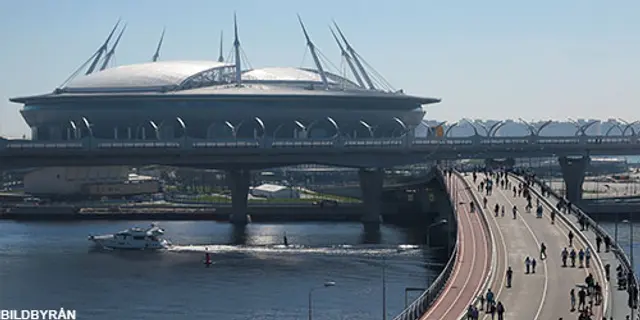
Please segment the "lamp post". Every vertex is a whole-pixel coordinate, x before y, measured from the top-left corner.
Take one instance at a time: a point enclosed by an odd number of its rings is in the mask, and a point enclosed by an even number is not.
[[[322,287],[315,287],[310,289],[308,293],[308,320],[312,320],[312,296],[313,292],[317,289],[332,287],[336,285],[336,283],[332,281],[328,281],[324,283]]]
[[[382,265],[382,315],[382,320],[386,320],[387,313],[386,308],[386,261],[383,255],[382,260],[383,258]]]
[[[430,230],[434,227],[446,224],[448,223],[448,220],[446,219],[440,219],[442,220],[433,223],[427,227],[426,246],[429,247],[430,247],[430,242],[431,234]]]

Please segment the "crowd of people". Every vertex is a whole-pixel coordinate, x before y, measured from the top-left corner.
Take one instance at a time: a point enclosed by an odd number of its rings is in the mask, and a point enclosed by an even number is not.
[[[530,178],[516,184],[508,178],[508,172],[493,172],[485,171],[483,176],[478,172],[472,172],[472,179],[482,197],[482,208],[486,210],[490,208],[490,198],[495,187],[512,193],[514,198],[523,198],[527,201],[524,209],[525,213],[535,212],[536,218],[543,218],[545,211],[542,203],[543,199],[536,197],[532,191],[534,179]],[[584,283],[578,283],[573,287],[569,289],[569,311],[578,313],[578,320],[594,319],[593,307],[602,304],[603,290],[602,285],[595,280],[590,272],[585,279]],[[590,268],[593,257],[593,254],[589,248],[579,248],[575,246],[573,231],[568,232],[568,246],[561,251],[560,256],[563,268]],[[485,311],[493,319],[504,320],[506,309],[502,301],[496,301],[494,292],[489,288],[485,295],[478,297],[479,306],[469,305],[467,313],[467,320],[479,319],[481,311]],[[571,203],[567,201],[559,201],[554,209],[549,210],[550,223],[555,224],[556,214],[570,211]],[[525,256],[524,261],[524,274],[535,274],[538,261],[535,256]],[[497,203],[492,207],[495,217],[504,217],[506,209],[504,204]],[[509,265],[506,272],[506,288],[512,288],[513,270]],[[541,262],[547,258],[547,247],[544,243],[540,243],[540,250],[538,258]],[[611,242],[609,238],[597,240],[597,251],[600,252],[600,246],[604,241],[606,250],[610,250]],[[511,211],[513,219],[517,219],[519,211],[517,205],[513,205]],[[579,224],[582,230],[588,230],[588,222],[584,219],[580,219]],[[541,197],[549,196],[549,191],[542,188]],[[471,204],[471,212],[475,212],[475,206]]]

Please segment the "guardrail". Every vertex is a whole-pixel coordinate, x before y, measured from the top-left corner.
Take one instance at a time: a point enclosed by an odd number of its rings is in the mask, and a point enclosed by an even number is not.
[[[396,147],[427,147],[448,146],[453,147],[476,146],[499,146],[512,145],[522,147],[540,145],[544,146],[559,145],[604,145],[621,146],[640,145],[640,137],[632,136],[616,137],[612,136],[606,137],[602,136],[544,137],[529,136],[523,137],[485,137],[481,136],[459,137],[441,137],[425,138],[404,136],[406,137],[351,139],[347,139],[340,137],[328,139],[271,139],[266,137],[250,139],[201,139],[187,138],[152,140],[120,140],[86,137],[76,140],[54,141],[22,140],[0,140],[0,149],[21,150],[46,149],[135,149],[162,148],[169,149],[180,148],[211,149],[240,148],[246,149],[259,148],[287,149],[292,148],[360,148],[383,147],[391,148]]]
[[[625,271],[633,273],[632,281],[633,283],[629,284],[637,287],[638,283],[638,278],[630,261],[629,258],[622,247],[601,226],[582,210],[574,204],[572,204],[569,212],[584,220],[591,227],[594,232],[602,238],[610,238],[614,248],[612,250],[618,261],[620,261]],[[558,199],[563,200],[566,204],[569,201],[538,179],[535,177],[534,182],[543,188],[552,195]]]
[[[458,232],[453,250],[449,259],[443,270],[427,289],[397,316],[392,319],[395,320],[412,320],[419,319],[428,309],[439,296],[449,279],[457,260],[459,241],[458,243],[459,234]],[[452,197],[452,193],[450,189],[450,185],[445,183],[446,188],[448,192],[448,198],[453,208],[457,207],[455,201]],[[442,170],[438,169],[440,177],[444,177],[444,173]],[[455,213],[453,216],[457,226],[457,216]]]

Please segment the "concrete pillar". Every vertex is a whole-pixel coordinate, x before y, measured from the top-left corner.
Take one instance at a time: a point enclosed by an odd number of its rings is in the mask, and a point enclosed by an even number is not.
[[[590,161],[590,157],[586,156],[585,157],[577,158],[560,157],[559,161],[565,185],[566,197],[570,202],[577,203],[582,199],[583,190],[582,188],[587,168]]]
[[[363,202],[366,210],[364,215],[361,220],[366,223],[377,223],[381,222],[381,218],[382,200],[381,201],[383,186],[384,170],[380,168],[376,168],[374,169],[360,169],[359,172],[360,187],[361,189]]]
[[[232,203],[232,213],[229,221],[235,224],[247,224],[249,221],[247,214],[248,214],[248,196],[250,181],[250,170],[242,169],[234,169],[226,172],[226,179],[231,191]]]

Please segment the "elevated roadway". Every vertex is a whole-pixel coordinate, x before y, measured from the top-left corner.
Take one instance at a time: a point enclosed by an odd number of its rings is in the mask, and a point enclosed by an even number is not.
[[[416,138],[406,135],[399,138],[337,139],[304,139],[276,140],[265,137],[256,139],[233,139],[201,140],[189,138],[167,140],[123,141],[86,137],[80,140],[56,141],[0,140],[0,166],[7,168],[74,165],[137,165],[154,164],[180,166],[200,166],[208,168],[224,166],[267,167],[308,163],[361,167],[382,167],[414,163],[427,159],[474,159],[511,158],[516,151],[519,157],[614,155],[640,155],[640,139],[636,136],[588,136],[550,137],[535,136],[515,137],[486,137],[478,135],[460,138]]]
[[[570,311],[569,291],[573,288],[577,294],[587,275],[591,272],[598,283],[605,284],[603,263],[594,253],[590,268],[563,268],[561,264],[561,252],[564,247],[568,247],[568,234],[571,229],[575,235],[573,247],[576,251],[593,246],[569,218],[556,214],[555,224],[551,222],[550,214],[554,204],[541,200],[544,210],[543,219],[536,218],[535,213],[527,213],[525,209],[526,201],[523,197],[514,197],[511,190],[501,190],[499,186],[487,197],[488,206],[479,213],[473,214],[468,213],[469,201],[476,201],[481,204],[485,194],[478,191],[470,174],[464,176],[465,183],[472,186],[465,195],[458,198],[467,203],[459,208],[458,213],[460,221],[460,246],[477,247],[478,253],[483,257],[493,256],[489,264],[478,263],[471,254],[461,254],[456,268],[465,272],[453,273],[446,288],[430,309],[419,319],[459,319],[465,312],[469,304],[477,304],[477,297],[490,289],[495,293],[495,299],[502,302],[506,310],[505,319],[571,319],[577,317],[577,313]],[[601,319],[608,305],[609,291],[605,290],[603,304],[594,307],[594,319]],[[535,274],[525,274],[524,260],[527,256],[538,260]],[[468,244],[476,239],[481,229],[488,234],[487,239],[493,239],[493,245]],[[506,288],[506,271],[509,266],[513,271],[512,288]],[[542,242],[547,246],[547,258],[541,261],[539,249]],[[505,207],[505,215],[494,216],[493,206]],[[512,186],[521,183],[516,177],[509,177]],[[515,205],[518,211],[514,220],[511,209]],[[480,319],[491,319],[483,311]],[[487,219],[488,230],[482,222],[483,217]],[[491,253],[487,255],[482,248],[487,248]],[[461,224],[465,222],[471,225],[465,227]],[[485,175],[479,175],[478,183]],[[537,195],[533,195],[535,205]],[[590,249],[595,253],[595,248]]]
[[[452,273],[441,294],[431,307],[420,319],[459,319],[464,313],[467,307],[483,289],[486,285],[486,280],[489,275],[492,261],[492,247],[491,238],[486,227],[486,221],[483,216],[471,211],[468,203],[475,201],[468,184],[456,174],[445,178],[453,193],[451,196],[455,203],[458,225],[458,236],[457,241],[458,253]]]

